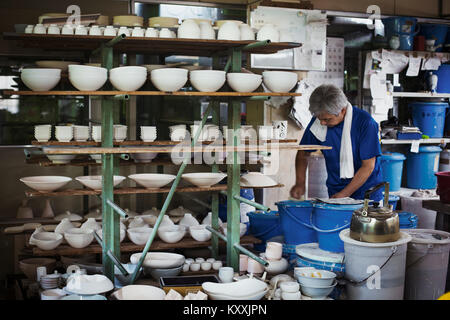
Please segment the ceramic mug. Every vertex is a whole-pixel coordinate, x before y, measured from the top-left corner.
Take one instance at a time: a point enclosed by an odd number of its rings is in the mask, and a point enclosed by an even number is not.
[[[282,256],[282,244],[277,242],[267,242],[266,246],[265,255],[268,260],[280,260]]]
[[[190,264],[186,263],[183,264],[183,270],[182,268],[183,272],[188,272],[190,268]]]
[[[231,267],[221,267],[219,270],[218,276],[222,283],[229,283],[233,281],[234,271],[235,270]]]
[[[200,263],[194,262],[195,263],[191,263],[190,266],[190,270],[195,272],[200,270]]]
[[[207,271],[211,270],[212,266],[211,262],[202,262],[200,266],[201,266],[201,270],[206,271]]]

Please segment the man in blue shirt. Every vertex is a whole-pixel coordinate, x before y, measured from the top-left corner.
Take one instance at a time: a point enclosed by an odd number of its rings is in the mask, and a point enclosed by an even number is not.
[[[304,145],[316,145],[331,146],[332,150],[322,150],[325,159],[328,176],[326,183],[330,198],[337,198],[350,197],[356,199],[363,199],[365,191],[383,181],[380,161],[381,151],[378,124],[368,113],[358,108],[351,106],[343,92],[334,85],[322,85],[315,89],[311,95],[309,109],[313,116],[305,131],[300,143]],[[309,152],[299,150],[296,157],[296,183],[291,190],[291,196],[298,199],[305,193],[305,178]],[[383,197],[381,188],[372,194],[371,199],[377,201],[381,201]]]

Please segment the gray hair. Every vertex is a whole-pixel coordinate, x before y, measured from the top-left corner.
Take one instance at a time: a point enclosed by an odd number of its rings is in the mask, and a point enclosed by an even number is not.
[[[322,85],[316,88],[312,93],[309,100],[309,109],[311,113],[315,116],[317,116],[323,112],[326,112],[335,115],[339,114],[343,108],[347,106],[348,101],[345,95],[342,90],[335,86],[326,84],[328,85]]]

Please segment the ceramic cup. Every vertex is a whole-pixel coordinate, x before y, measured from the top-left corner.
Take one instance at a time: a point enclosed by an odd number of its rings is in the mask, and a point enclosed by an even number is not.
[[[173,35],[171,31],[167,28],[163,28],[160,30],[159,37],[162,38],[173,38]]]
[[[137,27],[134,27],[132,32],[131,35],[133,37],[144,37],[144,33],[145,33],[144,29],[140,28],[142,27],[135,26]]]
[[[190,268],[190,264],[186,263],[184,264],[183,265],[183,270],[182,268],[183,272],[188,272]]]
[[[147,37],[152,37],[157,38],[159,35],[159,31],[153,28],[150,27],[146,29],[145,34],[144,36]]]
[[[33,30],[33,33],[36,34],[46,34],[46,27],[42,24],[36,24]]]
[[[209,262],[202,262],[201,265],[201,270],[206,271],[207,271],[211,270],[212,266],[213,265]]]
[[[78,25],[75,29],[75,35],[88,35],[88,30],[85,26],[81,25]]]
[[[215,261],[214,263],[213,261],[212,268],[215,270],[219,270],[223,265],[222,261]]]
[[[50,34],[60,34],[60,28],[55,24],[51,24],[48,28],[47,33]]]
[[[214,263],[216,260],[215,258],[210,258],[206,259],[206,262]]]
[[[103,33],[104,36],[116,36],[117,34],[117,33],[116,29],[112,26],[106,26],[106,27]]]
[[[200,263],[194,262],[195,263],[191,263],[190,266],[189,265],[191,271],[195,272],[200,270]]]
[[[141,126],[141,139],[146,142],[151,142],[157,139],[157,131],[156,126]]]
[[[194,259],[190,258],[188,258],[184,261],[186,262],[184,263],[191,264],[195,262]]]
[[[74,30],[72,26],[67,24],[66,25],[65,24],[61,30],[61,34],[66,35],[72,35],[74,34]]]
[[[280,260],[282,256],[282,244],[277,242],[267,242],[266,246],[265,255],[268,261],[269,260]]]
[[[130,31],[127,27],[121,26],[123,27],[120,27],[117,34],[119,35],[122,34],[126,34],[124,35],[128,37],[129,35],[130,37]]]
[[[78,125],[73,127],[74,133],[74,140],[83,142],[88,140],[89,138],[89,127],[87,126],[78,126]]]
[[[233,281],[234,271],[235,270],[231,267],[222,267],[219,269],[218,276],[222,283],[229,283]]]
[[[55,136],[58,141],[63,142],[68,142],[72,140],[73,138],[73,126],[55,126]]]
[[[200,257],[198,258],[196,258],[195,261],[196,263],[200,263],[205,262],[205,259]]]

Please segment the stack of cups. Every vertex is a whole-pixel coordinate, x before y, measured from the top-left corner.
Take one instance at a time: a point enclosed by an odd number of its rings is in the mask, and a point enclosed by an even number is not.
[[[89,127],[87,126],[83,126],[77,125],[73,127],[73,129],[74,137],[75,141],[84,142],[88,140],[89,138]]]
[[[51,136],[51,130],[52,126],[50,125],[36,125],[34,128],[34,133],[35,139],[39,142],[47,142],[50,140]]]
[[[74,129],[73,131],[73,126],[55,126],[55,135],[56,139],[60,142],[69,142],[73,139]]]
[[[185,139],[187,131],[186,125],[182,124],[183,125],[174,125],[169,127],[169,132],[171,141],[181,141]]]
[[[114,140],[118,142],[123,142],[127,137],[127,126],[125,125],[114,125]]]
[[[281,294],[282,301],[283,300],[299,300],[301,299],[300,286],[298,282],[292,281],[285,281],[280,284]]]
[[[92,139],[96,142],[101,142],[102,140],[102,127],[97,125],[98,126],[92,126]]]
[[[156,126],[141,126],[141,139],[145,142],[152,142],[156,140],[157,136],[157,131]]]

